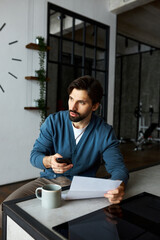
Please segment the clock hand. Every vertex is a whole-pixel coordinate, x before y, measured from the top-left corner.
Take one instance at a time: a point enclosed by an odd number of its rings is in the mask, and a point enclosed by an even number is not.
[[[5,27],[6,23],[4,23],[0,29],[0,31]]]
[[[17,43],[19,41],[15,40],[17,41],[10,42],[9,45]]]
[[[0,86],[0,87],[3,93],[5,92],[1,85]]]
[[[15,78],[17,79],[17,77],[13,74],[10,72],[7,73],[9,74]]]
[[[20,59],[12,58],[12,60],[19,61],[23,61]]]

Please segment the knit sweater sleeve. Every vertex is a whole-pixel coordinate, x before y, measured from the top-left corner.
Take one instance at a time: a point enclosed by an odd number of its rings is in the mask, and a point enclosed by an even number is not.
[[[33,150],[31,151],[30,160],[31,164],[35,167],[42,169],[46,169],[45,168],[43,164],[43,158],[46,156],[52,155],[54,153],[53,140],[52,142],[53,134],[53,123],[51,119],[51,114],[45,121],[42,125],[40,131],[39,137],[38,138],[35,142],[34,147],[33,145]]]
[[[111,174],[111,179],[116,180],[122,180],[126,185],[129,177],[129,174],[127,169],[124,163],[123,157],[119,149],[119,142],[116,137],[114,131],[112,127],[110,127],[110,130],[106,137],[105,141],[104,142],[103,158],[107,172]]]

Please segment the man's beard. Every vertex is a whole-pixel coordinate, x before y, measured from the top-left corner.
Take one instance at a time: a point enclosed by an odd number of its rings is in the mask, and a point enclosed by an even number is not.
[[[77,112],[75,111],[69,110],[69,119],[73,122],[79,122],[86,118],[88,115],[89,114],[81,115]],[[78,115],[79,116],[74,117],[70,115],[70,112],[72,112]]]

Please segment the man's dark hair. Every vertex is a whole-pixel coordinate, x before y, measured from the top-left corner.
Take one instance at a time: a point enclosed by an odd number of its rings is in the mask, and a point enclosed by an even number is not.
[[[100,103],[103,95],[103,89],[101,85],[98,80],[97,80],[90,76],[86,75],[78,78],[72,82],[70,84],[68,88],[68,92],[69,96],[70,94],[74,88],[78,89],[79,90],[86,90],[88,93],[88,95],[92,101],[92,104]]]

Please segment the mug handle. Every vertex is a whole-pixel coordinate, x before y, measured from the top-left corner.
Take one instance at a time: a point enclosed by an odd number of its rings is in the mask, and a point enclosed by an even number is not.
[[[37,198],[41,200],[42,198],[42,187],[38,187],[35,191],[35,194]],[[40,194],[41,191],[41,196]]]

